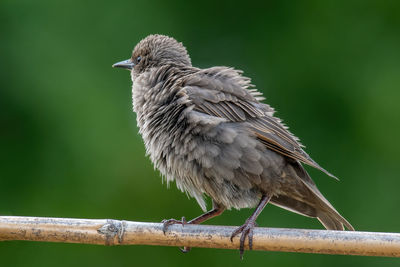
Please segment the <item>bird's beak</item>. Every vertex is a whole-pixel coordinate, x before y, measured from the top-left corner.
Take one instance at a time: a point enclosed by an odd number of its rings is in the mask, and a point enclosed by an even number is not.
[[[131,59],[127,59],[129,60],[126,60],[113,64],[112,67],[117,68],[122,68],[130,70],[134,67],[134,64]]]

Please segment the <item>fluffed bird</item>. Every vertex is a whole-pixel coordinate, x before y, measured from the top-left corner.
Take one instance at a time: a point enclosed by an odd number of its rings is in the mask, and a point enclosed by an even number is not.
[[[186,48],[173,38],[162,35],[149,35],[137,44],[130,59],[114,64],[113,67],[128,69],[131,73],[133,108],[137,115],[137,123],[150,159],[168,182],[175,181],[178,188],[195,198],[205,213],[190,221],[170,219],[164,221],[164,232],[170,224],[198,224],[221,214],[227,209],[255,208],[254,212],[244,223],[232,233],[231,240],[240,233],[240,255],[243,256],[246,237],[252,250],[254,222],[265,206],[270,203],[296,213],[318,219],[327,230],[355,230],[348,221],[342,217],[321,193],[302,165],[307,164],[320,170],[330,176],[335,177],[314,161],[304,150],[297,137],[292,134],[279,118],[274,116],[274,110],[270,105],[263,103],[262,95],[239,70],[222,66],[203,69],[193,67]],[[210,211],[206,211],[205,194],[212,199],[213,207]]]

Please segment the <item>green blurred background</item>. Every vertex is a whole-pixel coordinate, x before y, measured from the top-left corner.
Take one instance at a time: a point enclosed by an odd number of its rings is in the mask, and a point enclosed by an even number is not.
[[[144,146],[139,135],[131,105],[131,82],[128,72],[111,68],[112,63],[129,58],[132,49],[139,40],[152,33],[168,34],[183,42],[190,52],[193,64],[201,68],[219,65],[233,66],[246,72],[294,133],[300,137],[312,157],[342,180],[337,182],[320,172],[308,168],[320,189],[334,205],[359,231],[400,232],[399,194],[400,108],[400,1],[278,1],[254,2],[208,1],[44,1],[1,0],[0,8],[0,215],[11,215],[89,218],[110,218],[141,221],[160,221],[165,218],[194,217],[202,213],[196,202],[177,190],[174,185],[168,189],[145,156]],[[399,266],[400,260],[385,258],[317,255],[274,252],[246,252],[244,261],[240,261],[238,251],[210,249],[195,249],[184,255],[177,248],[144,246],[106,247],[87,245],[17,242],[0,242],[0,266],[198,266],[253,266],[257,264],[276,266]],[[269,205],[257,220],[260,226],[321,229],[321,225],[316,221]],[[245,209],[240,211],[229,211],[209,224],[241,225],[252,210]]]

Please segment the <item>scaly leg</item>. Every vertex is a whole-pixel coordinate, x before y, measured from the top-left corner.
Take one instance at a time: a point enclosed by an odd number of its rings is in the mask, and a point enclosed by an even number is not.
[[[243,259],[244,249],[244,245],[246,237],[248,237],[249,243],[249,249],[252,250],[253,240],[253,229],[256,225],[256,220],[259,215],[266,205],[267,205],[271,198],[271,196],[265,195],[263,195],[258,205],[252,215],[248,218],[244,224],[235,230],[232,234],[230,239],[233,241],[233,238],[240,233],[241,233],[240,242],[240,249],[239,247],[240,255],[241,259]]]
[[[163,229],[164,235],[167,230],[168,226],[175,224],[183,224],[181,225],[190,224],[199,224],[205,221],[222,214],[224,211],[226,209],[213,201],[213,209],[191,220],[187,222],[184,216],[183,218],[182,216],[182,220],[171,219],[165,220],[162,221],[163,225]],[[190,247],[184,247],[184,248],[180,250],[185,253],[190,251]]]

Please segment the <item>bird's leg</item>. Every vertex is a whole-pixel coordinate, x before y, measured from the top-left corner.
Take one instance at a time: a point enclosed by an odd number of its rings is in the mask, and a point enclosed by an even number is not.
[[[225,209],[225,208],[214,202],[213,203],[213,209],[191,220],[187,222],[185,218],[186,217],[182,217],[182,220],[170,219],[166,220],[166,219],[162,221],[163,225],[163,232],[165,233],[168,227],[169,226],[173,224],[183,224],[181,225],[190,224],[199,224],[207,220],[222,214]]]
[[[247,219],[245,223],[234,231],[231,236],[231,241],[233,241],[233,238],[240,233],[241,233],[240,242],[240,249],[239,247],[240,255],[241,259],[243,259],[244,249],[244,245],[246,237],[248,237],[249,243],[249,249],[252,250],[253,240],[253,229],[256,225],[256,220],[259,215],[266,205],[267,205],[271,198],[271,196],[267,195],[264,194],[261,199],[258,205],[252,215]]]
[[[187,222],[185,218],[186,217],[182,217],[182,220],[171,219],[165,220],[162,221],[163,225],[163,229],[164,235],[167,230],[168,226],[175,224],[183,224],[181,225],[190,224],[199,224],[203,222],[219,215],[223,213],[225,209],[225,208],[218,204],[213,201],[213,209],[191,220]],[[180,250],[185,253],[190,251],[191,247],[184,247],[184,248]]]

